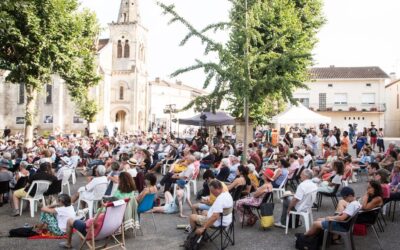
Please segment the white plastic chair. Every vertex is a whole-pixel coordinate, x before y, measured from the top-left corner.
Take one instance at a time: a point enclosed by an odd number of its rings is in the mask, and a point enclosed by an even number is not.
[[[193,194],[196,195],[197,195],[197,179],[200,172],[200,170],[201,169],[197,168],[194,173],[192,177],[189,181],[187,185],[189,186],[188,188],[189,194],[190,192],[190,186],[193,185]]]
[[[69,180],[71,176],[72,174],[73,176],[73,170],[69,169],[67,169],[63,171],[63,177],[61,186],[61,190],[60,194],[64,192],[64,186],[67,186],[68,194],[69,195],[71,195],[70,188]]]
[[[23,201],[25,200],[29,202],[30,208],[30,213],[31,217],[34,217],[34,212],[38,211],[37,210],[37,204],[41,199],[44,207],[45,205],[45,199],[43,194],[47,191],[51,183],[50,181],[46,181],[42,180],[44,181],[33,181],[26,195],[26,197],[21,198],[20,205],[20,216],[22,215],[23,205]],[[36,191],[34,196],[30,198],[29,194],[36,185]]]
[[[107,183],[103,183],[95,186],[92,192],[93,192],[93,199],[86,199],[82,198],[82,192],[79,196],[78,205],[78,209],[76,210],[79,210],[81,203],[82,202],[83,202],[87,203],[89,212],[89,218],[92,218],[93,216],[93,212],[97,207],[97,203],[102,200],[102,199],[105,194],[108,185]]]
[[[288,175],[287,174],[285,178],[282,182],[281,184],[278,188],[274,188],[271,190],[275,193],[276,191],[278,199],[280,199],[283,195],[285,191],[285,189],[286,183],[288,179]]]
[[[295,216],[298,215],[302,216],[303,218],[304,223],[306,231],[308,231],[313,223],[312,206],[310,206],[307,210],[307,212],[304,212],[290,211],[286,218],[286,228],[285,232],[286,234],[288,233],[289,221],[289,215],[292,215],[292,228],[296,227],[295,226]],[[311,198],[310,204],[314,204],[314,203],[316,199],[317,193],[316,191],[311,193],[310,193],[305,196],[304,199],[306,199],[306,201]]]

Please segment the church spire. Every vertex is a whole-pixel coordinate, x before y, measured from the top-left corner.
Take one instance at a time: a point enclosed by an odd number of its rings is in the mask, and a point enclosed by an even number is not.
[[[117,23],[124,23],[139,22],[140,18],[139,12],[138,1],[139,0],[121,0],[121,2],[118,19],[117,18]]]

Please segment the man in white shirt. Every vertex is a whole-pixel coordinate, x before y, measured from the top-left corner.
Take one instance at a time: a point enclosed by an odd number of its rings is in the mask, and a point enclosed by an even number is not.
[[[217,180],[214,180],[209,183],[210,191],[216,198],[215,201],[207,212],[207,215],[192,214],[189,219],[191,229],[194,229],[198,225],[202,226],[196,229],[196,234],[200,235],[204,233],[206,229],[212,226],[217,227],[221,225],[221,218],[220,220],[221,213],[225,213],[222,219],[222,225],[226,227],[232,223],[232,217],[233,201],[232,197],[229,192],[223,192],[223,186],[221,182]]]
[[[305,212],[310,208],[311,208],[313,204],[313,200],[316,195],[317,190],[318,186],[312,181],[313,174],[311,170],[306,169],[302,171],[300,176],[301,182],[296,191],[294,197],[290,196],[283,199],[283,204],[281,218],[280,222],[276,223],[275,222],[275,226],[283,228],[286,228],[286,218],[290,211]]]
[[[108,180],[106,176],[105,177],[106,169],[104,165],[98,165],[96,169],[96,177],[95,177],[85,186],[79,188],[77,193],[72,196],[71,199],[72,203],[75,203],[78,199],[80,196],[83,200],[84,199],[92,200],[94,197],[94,192],[95,188],[100,188],[104,189],[104,194],[105,193],[108,185]],[[103,190],[97,190],[100,192],[98,193],[103,192]],[[101,188],[96,186],[101,185]]]
[[[336,137],[334,136],[332,131],[330,129],[329,133],[329,137],[328,135],[327,142],[329,143],[330,147],[333,147],[337,145],[338,143]]]

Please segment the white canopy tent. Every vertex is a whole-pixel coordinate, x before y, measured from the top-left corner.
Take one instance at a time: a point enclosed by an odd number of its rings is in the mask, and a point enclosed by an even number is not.
[[[314,124],[327,123],[331,123],[331,118],[326,116],[324,116],[312,111],[301,104],[296,105],[293,105],[283,112],[272,118],[272,122],[278,124]]]

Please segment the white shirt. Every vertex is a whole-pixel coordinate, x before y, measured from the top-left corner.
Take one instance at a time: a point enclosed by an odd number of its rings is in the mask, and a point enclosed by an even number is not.
[[[91,180],[85,187],[82,187],[83,189],[80,188],[78,191],[83,191],[82,194],[82,198],[84,199],[93,200],[94,198],[94,188],[98,185],[102,184],[106,184],[107,185],[103,185],[104,191],[105,194],[108,184],[108,180],[106,176],[102,176],[100,177],[96,177]]]
[[[67,222],[68,219],[71,218],[75,218],[75,212],[73,206],[71,205],[72,206],[64,207],[56,207],[55,209],[57,213],[56,216],[58,224],[58,228],[59,227],[61,231],[66,232]]]
[[[126,171],[128,173],[134,178],[137,176],[137,172],[136,168],[131,168]]]
[[[71,164],[69,165],[73,168],[76,168],[78,166],[80,158],[78,155],[74,155],[70,157]]]
[[[207,218],[209,218],[215,213],[222,213],[224,209],[233,207],[233,201],[232,197],[229,192],[222,192],[216,199],[208,211],[207,216]],[[223,226],[228,226],[231,224],[232,220],[232,213],[228,214],[230,215],[223,216],[223,218],[222,222]],[[220,218],[215,221],[213,225],[216,227],[220,226],[221,222]]]
[[[188,180],[192,179],[193,173],[194,175],[195,167],[193,163],[192,163],[188,165],[187,169],[179,174],[179,177],[186,177],[186,180]]]
[[[338,185],[342,184],[342,175],[339,175],[337,174],[333,177],[332,182],[334,184],[340,184]]]
[[[231,182],[235,179],[236,175],[236,172],[238,168],[241,165],[238,163],[236,164],[231,166],[230,169],[230,174],[227,179],[230,183]]]
[[[332,147],[336,145],[338,143],[336,137],[332,135],[333,136],[329,136],[327,142],[328,140],[329,145]]]
[[[343,212],[344,213],[350,216],[353,216],[355,213],[356,212],[361,208],[361,205],[358,200],[355,200],[353,201],[347,205],[347,206]]]
[[[310,161],[312,161],[312,156],[309,154],[307,154],[304,158],[304,167],[308,167]]]
[[[307,179],[300,183],[300,184],[297,188],[296,192],[294,196],[299,202],[297,203],[295,207],[296,211],[301,212],[306,212],[308,209],[312,207],[313,203],[313,199],[316,194],[318,187],[312,180]]]

